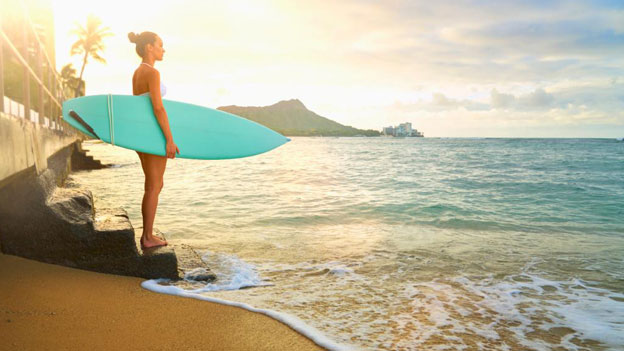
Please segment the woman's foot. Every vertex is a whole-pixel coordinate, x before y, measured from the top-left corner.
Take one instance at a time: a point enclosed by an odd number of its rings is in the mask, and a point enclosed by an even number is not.
[[[157,237],[153,235],[148,239],[146,239],[143,235],[140,240],[141,247],[142,249],[147,248],[149,248],[161,246],[165,246],[168,244],[166,240],[162,240]]]

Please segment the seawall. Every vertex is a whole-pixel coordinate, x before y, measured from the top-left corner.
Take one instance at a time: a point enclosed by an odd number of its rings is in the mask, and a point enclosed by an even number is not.
[[[76,132],[70,126],[50,128],[29,120],[0,112],[0,250],[4,253],[61,265],[101,272],[150,278],[179,279],[181,273],[178,269],[177,257],[172,247],[161,247],[144,251],[137,248],[137,236],[123,208],[94,209],[92,192],[76,184],[64,184],[71,170],[94,169],[105,167],[85,154],[80,145],[86,137]]]
[[[33,172],[39,175],[48,168],[48,158],[60,150],[86,138],[69,128],[57,129],[52,129],[26,119],[13,116],[0,111],[0,188],[21,176],[22,172]]]

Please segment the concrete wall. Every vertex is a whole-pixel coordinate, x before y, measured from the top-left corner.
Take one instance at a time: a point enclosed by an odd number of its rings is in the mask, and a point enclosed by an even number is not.
[[[86,139],[83,135],[74,131],[71,127],[65,127],[63,131],[49,128],[22,118],[16,117],[0,112],[0,188],[6,185],[22,172],[34,166],[37,176],[48,168],[47,161],[50,156],[77,141]]]
[[[64,180],[72,170],[104,168],[99,161],[95,161],[81,150],[80,142],[84,137],[68,126],[62,131],[6,114],[0,114],[0,252],[55,264],[101,272],[151,278],[180,279],[177,257],[172,247],[161,247],[138,251],[137,244],[138,238],[124,208],[98,209],[97,217],[91,192],[75,184],[68,187]],[[213,274],[207,274],[208,279],[217,279]]]

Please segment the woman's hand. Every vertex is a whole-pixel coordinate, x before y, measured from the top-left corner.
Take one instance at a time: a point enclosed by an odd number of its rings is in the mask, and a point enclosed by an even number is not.
[[[179,154],[180,152],[177,146],[172,139],[166,142],[166,154],[167,158],[175,158],[175,154],[177,153]]]

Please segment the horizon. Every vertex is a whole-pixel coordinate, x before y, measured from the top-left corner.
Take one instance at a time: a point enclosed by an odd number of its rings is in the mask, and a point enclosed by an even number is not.
[[[131,94],[131,76],[140,61],[127,37],[128,32],[154,31],[162,37],[166,52],[163,61],[155,63],[167,88],[166,98],[215,108],[228,105],[247,106],[265,106],[297,98],[311,111],[344,125],[376,130],[406,122],[429,137],[624,138],[624,63],[621,59],[624,45],[624,4],[610,1],[565,3],[561,2],[506,4],[483,1],[469,2],[456,5],[397,2],[383,4],[346,1],[326,7],[312,2],[293,4],[283,1],[233,1],[226,4],[208,4],[189,1],[176,4],[140,1],[129,3],[105,3],[76,4],[65,0],[52,1],[54,15],[57,69],[71,61],[79,72],[82,63],[78,56],[70,57],[69,50],[76,37],[67,33],[75,21],[84,24],[89,13],[95,14],[115,35],[104,39],[106,65],[89,59],[84,75],[87,95],[107,93]]]

